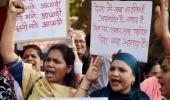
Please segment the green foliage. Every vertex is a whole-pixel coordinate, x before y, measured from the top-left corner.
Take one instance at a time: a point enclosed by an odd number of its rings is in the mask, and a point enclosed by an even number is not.
[[[82,0],[69,0],[70,6],[70,16],[78,16],[78,14],[79,14],[82,3]]]

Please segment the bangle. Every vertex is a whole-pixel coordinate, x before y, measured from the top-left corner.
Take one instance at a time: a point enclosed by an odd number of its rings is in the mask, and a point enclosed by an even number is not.
[[[84,87],[80,86],[78,87],[83,90],[88,91],[88,89]]]

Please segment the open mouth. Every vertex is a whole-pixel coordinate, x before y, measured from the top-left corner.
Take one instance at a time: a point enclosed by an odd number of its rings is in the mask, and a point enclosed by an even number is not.
[[[163,86],[163,83],[160,83],[161,87]]]
[[[111,81],[111,85],[113,86],[117,86],[122,82],[120,80],[112,79]]]
[[[77,48],[77,50],[81,50],[81,48]]]
[[[49,69],[48,68],[45,72],[47,77],[50,78],[54,76],[54,71]]]
[[[37,65],[33,64],[31,65],[35,67]]]
[[[161,91],[162,94],[165,90],[165,84],[163,82],[159,82],[159,83],[161,86],[159,90]]]

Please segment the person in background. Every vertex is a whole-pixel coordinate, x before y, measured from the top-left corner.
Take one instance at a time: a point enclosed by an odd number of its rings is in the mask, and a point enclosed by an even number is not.
[[[108,74],[109,82],[108,86],[105,87],[92,93],[90,96],[91,97],[108,97],[109,100],[150,100],[148,96],[143,92],[140,89],[140,73],[138,63],[136,58],[131,55],[127,53],[118,53],[113,57],[111,66],[110,67]],[[88,70],[84,78],[75,95],[75,97],[78,97],[87,96],[87,92],[89,88],[91,82],[95,80],[100,76],[100,72],[99,70],[101,66],[102,65],[100,60],[96,61],[97,60],[92,60],[90,64],[91,65]]]
[[[158,62],[154,61],[149,61],[151,62],[146,63],[143,69],[143,73],[144,79],[151,77],[157,76],[160,71],[160,66]]]
[[[75,40],[75,36],[72,35],[71,38],[71,42],[72,42],[70,47],[71,47],[74,53],[75,57],[74,67],[74,71],[76,75],[76,79],[78,80],[78,85],[80,83],[83,77],[82,70],[82,66],[83,66],[82,62],[79,58],[78,54],[77,53],[76,47],[74,42]]]
[[[160,0],[160,3],[162,3],[158,6],[156,6],[155,11],[156,18],[155,23],[155,32],[160,39],[164,47],[166,56],[160,68],[161,68],[161,70],[159,74],[157,75],[157,79],[156,77],[152,77],[148,79],[141,83],[141,87],[143,91],[147,93],[151,98],[151,100],[164,100],[170,99],[170,84],[169,86],[170,80],[170,61],[169,57],[170,53],[170,40],[169,23],[169,15],[168,11],[169,5],[169,0]],[[162,98],[164,97],[162,96],[167,97],[166,98]]]
[[[147,94],[150,98],[152,100],[162,100],[163,98],[163,96],[161,94],[160,90],[159,90],[161,86],[158,81],[157,75],[159,74],[161,70],[160,67],[159,63],[155,61],[151,61],[147,63],[146,63],[143,70],[144,81],[141,82],[140,86],[141,90]]]
[[[74,63],[75,57],[73,51],[68,47],[66,45],[60,44],[55,45],[51,47],[48,51],[47,58],[44,63],[45,73],[45,77],[41,77],[43,76],[38,72],[32,69],[32,65],[24,63],[16,54],[14,51],[15,36],[14,31],[16,20],[17,15],[22,14],[24,11],[24,4],[19,0],[12,0],[9,4],[9,6],[7,18],[2,35],[1,40],[1,51],[2,57],[4,62],[15,79],[19,84],[22,88],[22,92],[25,100],[40,100],[40,98],[49,97],[54,97],[58,98],[65,97],[69,97],[73,96],[76,90],[74,89],[77,87],[75,75],[74,70]]]
[[[74,41],[76,48],[77,53],[79,58],[83,65],[82,70],[82,74],[86,74],[88,68],[89,68],[90,54],[86,52],[86,47],[87,49],[86,44],[86,39],[85,41],[86,36],[85,32],[81,30],[74,30],[69,33],[74,36]]]
[[[163,95],[162,97],[160,90],[161,86],[159,82],[157,77],[155,76],[156,77],[151,77],[144,80],[140,85],[141,91],[145,92],[150,98],[150,100],[162,100],[163,99]]]
[[[155,32],[161,41],[163,45],[165,50],[165,54],[166,56],[160,68],[161,68],[161,72],[158,75],[159,82],[161,85],[160,91],[161,91],[162,96],[166,97],[166,98],[170,99],[170,84],[169,86],[170,80],[170,39],[169,22],[169,11],[168,13],[169,3],[170,1],[168,0],[160,0],[160,6],[158,5],[155,9],[156,18],[155,23]]]
[[[40,47],[39,47],[36,45],[32,45],[34,44],[30,45],[27,45],[23,47],[23,53],[22,57],[24,62],[27,63],[28,63],[32,64],[33,68],[34,69],[39,72],[41,72],[41,68],[43,65],[42,55],[42,51],[41,51]]]

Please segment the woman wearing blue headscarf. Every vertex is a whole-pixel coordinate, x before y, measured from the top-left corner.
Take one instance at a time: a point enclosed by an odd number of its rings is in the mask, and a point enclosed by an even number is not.
[[[90,97],[108,97],[109,100],[149,100],[149,98],[144,92],[140,91],[140,73],[138,63],[135,57],[127,53],[117,53],[119,54],[115,55],[112,61],[111,67],[110,68],[108,74],[109,81],[108,86],[100,90],[98,90],[91,94]],[[98,69],[101,64],[101,60],[98,58],[93,61],[91,61],[91,65],[79,88],[75,96],[85,96],[87,95],[87,91],[91,82],[92,81],[96,79],[99,75]]]

